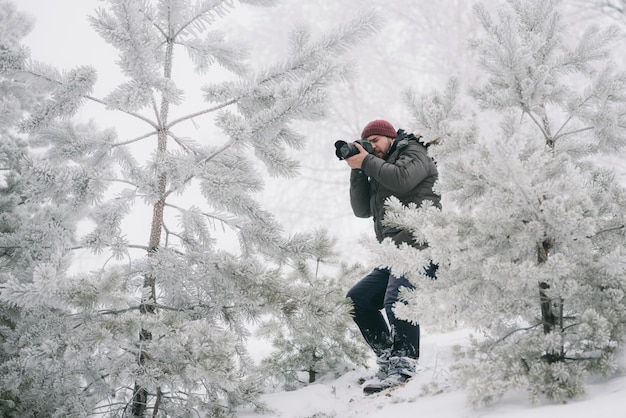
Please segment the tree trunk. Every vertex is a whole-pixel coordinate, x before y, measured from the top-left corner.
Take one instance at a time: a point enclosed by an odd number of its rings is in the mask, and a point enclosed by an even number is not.
[[[145,417],[148,403],[148,391],[143,387],[139,383],[135,382],[132,410],[133,417]],[[139,364],[143,365],[148,357],[147,352],[143,348],[144,341],[149,341],[153,338],[150,332],[142,329],[140,333],[140,345]]]
[[[540,302],[544,334],[548,334],[555,331],[562,332],[563,328],[563,300],[559,298],[554,299],[549,296],[547,291],[550,289],[550,284],[543,282],[539,282],[539,288]],[[553,246],[553,242],[552,238],[547,238],[538,246],[538,260],[539,264],[547,263],[549,251]],[[549,353],[543,357],[550,363],[564,360],[564,353],[562,349],[559,354]]]
[[[164,222],[164,209],[166,201],[167,172],[160,172],[158,180],[158,193],[160,198],[154,205],[148,249],[148,257],[156,254],[160,246],[162,230]],[[140,314],[155,314],[157,309],[156,296],[156,277],[145,274],[144,279],[142,299],[140,306]],[[169,110],[169,101],[163,97],[158,115],[159,127],[157,134],[157,159],[167,151],[167,133],[168,129],[167,122]],[[135,381],[132,409],[133,417],[140,418],[146,417],[148,401],[148,390]],[[138,363],[143,365],[149,356],[142,346],[153,339],[151,332],[142,328],[139,339],[140,347]],[[171,69],[173,58],[173,39],[168,39],[165,59],[164,74],[166,78],[171,78]]]

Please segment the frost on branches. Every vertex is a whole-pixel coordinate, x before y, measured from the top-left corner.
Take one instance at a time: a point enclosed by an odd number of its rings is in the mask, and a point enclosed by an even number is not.
[[[396,252],[389,245],[384,256],[394,255],[393,268],[410,275],[417,288],[405,294],[409,305],[398,307],[398,315],[412,320],[443,324],[451,318],[478,331],[470,350],[460,350],[455,370],[475,404],[495,402],[509,389],[524,388],[533,401],[543,398],[559,401],[584,394],[584,378],[590,373],[608,375],[616,370],[616,353],[626,338],[626,192],[612,171],[602,166],[602,156],[626,150],[626,75],[615,70],[609,61],[614,31],[589,28],[577,41],[566,31],[554,1],[507,1],[493,17],[481,7],[475,8],[485,34],[473,42],[485,80],[470,92],[481,110],[476,121],[463,120],[456,82],[444,92],[421,97],[411,93],[407,95],[419,130],[427,140],[439,138],[439,145],[428,148],[439,166],[440,180],[437,186],[447,204],[442,212],[431,207],[403,208],[397,200],[389,203],[393,212],[386,221],[412,230],[417,238],[431,247],[419,255],[406,248]],[[432,281],[416,273],[430,257],[439,264],[438,280]],[[488,130],[495,120],[500,128]]]
[[[304,138],[294,127],[296,120],[321,118],[328,106],[323,91],[349,73],[339,57],[373,30],[373,17],[364,14],[317,40],[304,28],[293,33],[291,47],[283,61],[256,72],[247,67],[247,49],[228,40],[228,35],[212,27],[231,12],[234,1],[171,1],[108,0],[91,20],[94,29],[119,52],[118,63],[126,80],[103,99],[93,95],[96,70],[85,66],[62,73],[30,60],[18,43],[27,29],[10,3],[0,0],[0,18],[6,31],[0,31],[0,90],[13,89],[0,103],[10,114],[1,113],[4,161],[20,160],[3,180],[2,199],[0,300],[2,311],[2,355],[0,405],[8,415],[75,416],[229,416],[242,404],[263,408],[257,398],[261,382],[245,349],[250,320],[278,312],[289,295],[286,281],[293,266],[312,256],[313,236],[284,237],[276,220],[254,200],[263,187],[259,160],[271,175],[295,175],[298,164],[289,158],[287,149],[303,147]],[[87,100],[117,114],[121,131],[125,120],[134,121],[142,130],[132,134],[72,123],[71,117]],[[177,70],[180,57],[186,57],[207,84],[202,89],[207,105],[188,105],[183,87],[186,75]],[[103,261],[86,272],[72,267],[86,255],[99,255]],[[223,235],[234,237],[239,245],[237,250],[222,249]],[[18,139],[27,140],[28,155]],[[182,131],[186,125],[203,129]],[[11,150],[4,139],[14,138]],[[269,1],[244,1],[260,5]]]
[[[270,382],[281,389],[292,390],[314,381],[327,374],[340,374],[356,364],[363,366],[370,351],[352,324],[351,311],[352,307],[345,296],[351,284],[367,273],[363,266],[338,263],[333,241],[329,238],[327,232],[322,230],[316,233],[311,248],[312,255],[311,260],[299,262],[289,277],[288,283],[283,292],[286,297],[279,315],[273,316],[261,322],[258,331],[258,335],[271,340],[273,349],[261,365],[270,373]],[[328,277],[323,271],[332,266],[332,277]]]

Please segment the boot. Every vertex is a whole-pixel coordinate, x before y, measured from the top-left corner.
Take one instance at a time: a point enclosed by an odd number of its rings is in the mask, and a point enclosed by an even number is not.
[[[388,361],[387,376],[382,379],[378,379],[366,384],[363,388],[364,394],[370,394],[375,393],[403,384],[412,377],[416,375],[416,360],[406,357],[391,357]]]
[[[375,374],[375,378],[379,380],[383,380],[388,377],[389,372],[390,360],[390,350],[387,350],[377,357],[376,362],[379,368],[377,373]]]

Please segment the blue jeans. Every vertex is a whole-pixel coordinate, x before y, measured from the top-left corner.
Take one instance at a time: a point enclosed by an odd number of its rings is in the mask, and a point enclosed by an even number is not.
[[[418,325],[396,318],[392,308],[398,297],[400,287],[414,288],[406,278],[394,276],[389,270],[376,268],[352,287],[346,296],[351,299],[354,307],[353,318],[360,330],[365,340],[378,357],[386,355],[415,358],[419,358],[419,351],[420,329]],[[388,326],[381,311],[384,307],[390,326]]]

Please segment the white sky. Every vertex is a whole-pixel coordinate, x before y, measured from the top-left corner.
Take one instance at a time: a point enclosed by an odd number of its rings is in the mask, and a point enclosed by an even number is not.
[[[23,41],[31,48],[33,58],[65,69],[79,65],[93,65],[97,68],[104,61],[102,48],[107,48],[109,54],[113,49],[106,44],[91,27],[87,19],[99,5],[100,1],[96,0],[20,0],[15,2],[17,9],[31,15],[35,20],[34,29]]]

